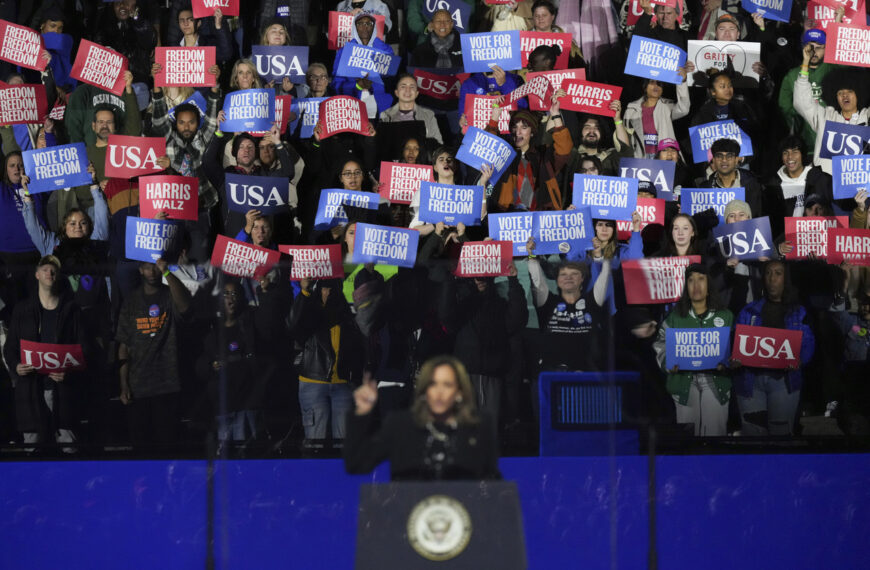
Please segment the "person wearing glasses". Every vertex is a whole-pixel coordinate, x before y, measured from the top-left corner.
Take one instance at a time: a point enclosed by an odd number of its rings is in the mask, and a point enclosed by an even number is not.
[[[711,149],[712,159],[709,164],[712,172],[707,179],[698,184],[698,188],[737,188],[741,187],[745,189],[745,201],[750,205],[752,217],[762,217],[762,198],[765,190],[755,177],[748,170],[738,168],[739,163],[743,160],[739,157],[740,151],[740,146],[738,142],[732,139],[719,139],[713,143]]]

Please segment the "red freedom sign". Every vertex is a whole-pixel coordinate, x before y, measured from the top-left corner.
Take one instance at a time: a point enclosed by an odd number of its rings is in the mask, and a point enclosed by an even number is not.
[[[495,104],[499,98],[498,96],[467,94],[465,104],[465,114],[468,125],[485,130],[492,116],[493,104]],[[498,122],[498,128],[500,133],[505,134],[509,133],[510,111],[517,109],[516,103],[508,107],[502,107]]]
[[[21,66],[42,72],[47,66],[46,60],[41,56],[44,49],[41,35],[32,29],[0,19],[0,59]]]
[[[568,94],[560,100],[560,109],[594,114],[609,117],[615,117],[615,112],[609,106],[612,101],[619,99],[623,87],[578,80],[567,80],[562,82],[561,87]]]
[[[343,260],[341,254],[341,247],[338,243],[331,245],[302,246],[290,245],[279,245],[279,251],[292,256],[290,276],[290,281],[296,281],[304,279],[323,279],[344,278]]]
[[[33,366],[37,372],[45,374],[75,370],[85,370],[86,365],[81,344],[54,344],[20,340],[20,355],[21,363]]]
[[[419,189],[422,181],[434,181],[433,167],[426,165],[414,165],[392,162],[381,162],[379,194],[392,203],[403,204],[410,204],[414,195]]]
[[[845,261],[853,265],[870,266],[870,229],[828,228],[827,233],[827,263],[832,264],[839,264]]]
[[[794,248],[785,255],[786,259],[805,259],[812,254],[817,257],[828,258],[827,246],[828,242],[827,233],[828,228],[848,228],[848,218],[843,216],[835,217],[785,217],[785,238]]]
[[[832,64],[839,64],[851,66],[870,67],[870,27],[858,25],[832,24],[827,27],[827,39],[825,47],[825,61]]]
[[[123,92],[125,87],[124,74],[128,66],[127,59],[119,53],[95,43],[82,39],[79,46],[75,61],[70,72],[70,77],[111,92],[119,97]]]
[[[556,45],[560,47],[561,53],[558,57],[555,63],[554,69],[566,69],[568,66],[572,38],[570,33],[547,32],[525,31],[520,31],[521,64],[523,68],[527,67],[529,54],[536,48],[542,45]]]
[[[321,127],[320,139],[324,139],[335,134],[343,132],[350,132],[364,135],[368,135],[369,119],[364,105],[360,100],[353,97],[341,95],[329,98],[320,103],[319,112]]]
[[[417,81],[419,93],[436,99],[448,101],[451,100],[458,100],[460,92],[461,83],[470,76],[470,74],[462,73],[454,75],[441,75],[421,69],[415,69],[413,74]]]
[[[700,263],[701,256],[678,256],[674,257],[648,258],[622,261],[622,265],[626,292],[626,299],[628,304],[663,304],[677,301],[681,297],[685,276],[685,268],[692,263]]]
[[[144,218],[155,219],[158,213],[167,212],[169,219],[198,220],[198,178],[172,175],[142,176],[139,181],[139,194],[140,216]]]
[[[509,267],[512,261],[512,254],[513,246],[512,242],[490,240],[477,242],[467,242],[462,244],[457,265],[454,271],[455,275],[461,277],[471,277],[504,276],[509,274]]]
[[[200,87],[210,87],[215,85],[216,77],[208,71],[216,62],[216,49],[213,45],[204,47],[156,47],[155,62],[162,66],[161,71],[154,77],[155,86],[164,87],[177,86]]]
[[[289,122],[285,117],[289,118],[292,99],[292,95],[275,96],[275,122],[277,122],[279,126],[281,134],[285,134],[287,130]],[[249,132],[252,136],[259,137],[265,136],[269,131],[257,131],[255,132]]]
[[[570,80],[575,79],[582,80],[586,79],[585,69],[570,69],[540,72],[529,72],[526,76],[526,81],[531,81],[535,78],[541,76],[547,77],[550,83],[550,89],[546,95],[550,95],[561,87],[562,83],[566,80]],[[550,107],[549,97],[541,98],[533,93],[528,96],[530,109],[534,111],[547,111]]]
[[[48,112],[44,85],[26,84],[11,86],[4,84],[0,88],[0,125],[27,124],[42,123]]]
[[[802,337],[802,331],[737,324],[731,354],[732,359],[738,360],[742,366],[775,369],[783,369],[793,366],[799,366]]]
[[[655,224],[664,225],[665,200],[656,198],[637,198],[637,210],[641,217],[641,222],[640,227],[641,231],[650,224]],[[631,221],[623,220],[618,220],[616,223],[618,234],[617,238],[620,240],[628,240],[631,236]],[[639,236],[634,239],[640,239]]]
[[[220,9],[223,16],[240,16],[240,11],[239,0],[192,0],[192,9],[194,18],[203,18],[213,16],[216,9]]]
[[[245,278],[257,278],[266,274],[280,259],[280,252],[230,238],[223,235],[218,235],[213,250],[211,264],[227,274]]]
[[[353,37],[352,34],[354,15],[349,13],[329,11],[328,34],[328,50],[336,50],[342,47]],[[377,38],[384,40],[385,22],[385,17],[380,15],[372,14],[372,16],[375,20],[375,25]]]
[[[127,178],[157,173],[163,170],[157,163],[157,159],[166,155],[166,140],[162,137],[143,137],[119,135],[109,135],[105,166],[106,177]]]

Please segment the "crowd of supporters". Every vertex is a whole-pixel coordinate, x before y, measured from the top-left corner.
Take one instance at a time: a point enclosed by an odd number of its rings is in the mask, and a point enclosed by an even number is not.
[[[194,18],[190,0],[0,2],[0,19],[73,40],[47,43],[43,73],[0,62],[5,84],[44,84],[49,108],[64,109],[62,119],[3,126],[0,192],[0,331],[5,369],[0,372],[0,432],[4,443],[55,443],[73,453],[80,444],[196,442],[213,433],[221,441],[280,440],[290,432],[312,447],[345,439],[354,391],[366,373],[376,379],[379,414],[410,406],[419,365],[435,355],[453,354],[467,367],[478,404],[506,430],[536,415],[539,372],[637,370],[641,379],[640,420],[693,424],[695,435],[798,435],[802,414],[835,416],[844,434],[870,433],[870,273],[859,264],[833,263],[818,255],[787,256],[796,245],[786,235],[787,218],[845,215],[849,228],[867,229],[867,191],[835,201],[831,158],[822,158],[826,124],[869,125],[870,71],[825,62],[826,31],[804,0],[794,0],[789,23],[747,13],[738,0],[688,0],[673,7],[647,0],[524,0],[491,5],[487,2],[244,0],[240,15]],[[531,51],[526,68],[472,73],[444,97],[423,94],[421,69],[447,78],[464,72],[460,34],[507,30],[570,33],[569,69],[584,69],[587,80],[623,88],[604,116],[560,109],[565,90],[555,90],[540,112],[521,99],[503,135],[517,154],[498,179],[487,164],[477,171],[455,159],[465,128],[472,124],[466,95],[507,95],[525,83],[526,73],[554,70],[562,50],[545,44]],[[488,214],[575,208],[574,175],[625,176],[619,162],[630,157],[674,162],[662,223],[647,223],[637,211],[619,232],[615,220],[595,219],[590,250],[537,256],[533,238],[503,277],[460,278],[451,272],[462,243],[489,240]],[[110,135],[164,137],[167,152],[156,160],[163,173],[199,179],[198,218],[184,222],[179,250],[151,264],[126,258],[127,218],[139,215],[139,179],[107,177],[105,164]],[[431,165],[439,184],[484,186],[486,199],[480,226],[433,224],[420,221],[418,196],[407,206],[380,198],[377,211],[346,207],[349,221],[325,228],[315,223],[322,190],[331,188],[378,193],[381,161]],[[689,371],[666,365],[668,328],[734,327],[740,324],[802,331],[795,364],[781,370],[745,366],[733,355],[710,370]],[[297,101],[345,94],[361,100],[371,123],[367,134],[305,132],[299,106],[264,135],[219,130],[227,93],[264,87]],[[701,61],[686,61],[679,85],[624,74],[632,36],[646,36],[682,48],[692,39],[760,43],[760,56],[749,82],[732,67],[706,69]],[[290,280],[290,257],[257,278],[228,275],[209,262],[219,234],[275,251],[281,245],[341,245],[345,279]],[[85,143],[92,184],[30,194],[21,152],[70,143]],[[339,51],[328,49],[329,11],[353,14],[352,42],[401,56],[400,72],[381,81],[338,75]],[[627,303],[623,265],[633,259],[697,256],[676,278],[683,285],[677,302],[641,305]],[[414,268],[352,263],[357,223],[416,229],[420,239]],[[157,46],[215,46],[214,87],[156,87]],[[71,78],[70,65],[83,38],[116,50],[128,61],[121,96]],[[277,215],[231,209],[224,190],[227,174],[286,178],[290,200]],[[771,254],[755,261],[725,256],[713,236],[714,227],[767,216],[774,241]],[[255,46],[310,46],[304,82],[264,81],[249,56]],[[87,368],[42,374],[22,358],[22,341],[81,346]],[[752,155],[733,139],[716,139],[706,157],[693,156],[689,127],[733,120],[751,141]],[[682,188],[744,189],[744,199],[728,202],[721,217],[712,210],[682,213]],[[644,178],[637,187],[640,198],[662,197],[662,186]],[[495,108],[485,130],[498,135],[501,109]],[[837,23],[847,15],[842,7],[829,15]],[[852,24],[866,25],[865,14],[852,14]],[[866,137],[852,154],[869,153]],[[187,102],[197,92],[203,108]]]

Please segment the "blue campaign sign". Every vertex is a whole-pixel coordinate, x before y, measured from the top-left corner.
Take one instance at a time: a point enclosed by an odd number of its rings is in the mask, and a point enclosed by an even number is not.
[[[511,213],[489,214],[487,218],[490,237],[497,241],[509,241],[513,243],[513,256],[523,256],[528,254],[526,246],[528,240],[532,235],[535,214],[531,212],[515,212]]]
[[[629,75],[680,85],[684,80],[676,70],[686,64],[687,53],[672,44],[641,36],[633,35],[624,72]]]
[[[484,198],[484,188],[480,186],[463,186],[442,184],[424,181],[420,187],[420,195],[419,218],[423,222],[435,224],[439,222],[452,226],[462,223],[468,226],[476,226],[481,224],[482,207]]]
[[[324,189],[321,193],[315,220],[315,229],[321,230],[330,228],[348,222],[348,217],[344,205],[372,210],[378,210],[380,196],[374,193],[354,191],[339,189]]]
[[[575,174],[573,185],[573,205],[580,207],[584,206],[588,207],[593,218],[613,220],[630,220],[637,207],[637,194],[638,180],[634,178],[627,178],[595,175]]]
[[[675,163],[668,160],[633,158],[622,157],[619,163],[621,178],[634,178],[640,181],[652,182],[656,189],[656,197],[669,201],[674,201],[673,186],[675,167]]]
[[[737,141],[740,146],[739,156],[752,156],[753,150],[750,137],[732,120],[725,120],[700,125],[689,128],[694,163],[706,162],[710,159],[708,151],[716,140],[723,139],[731,139]]]
[[[22,158],[25,172],[30,179],[28,190],[32,193],[38,193],[73,187],[92,183],[92,175],[86,171],[89,163],[84,142],[59,146],[49,147],[44,149],[23,151]]]
[[[864,145],[870,140],[870,126],[854,125],[845,124],[827,120],[824,126],[822,142],[819,157],[831,159],[835,156],[848,155],[857,155],[862,154]]]
[[[592,237],[594,237],[593,217],[588,207],[580,207],[571,210],[535,212],[533,222],[533,235],[536,241],[534,254],[548,254],[559,253],[583,256],[587,250],[592,248]]]
[[[179,221],[171,220],[147,219],[138,217],[128,216],[126,220],[125,255],[127,259],[152,263],[169,253],[175,251],[180,243]]]
[[[245,213],[251,209],[255,209],[266,215],[276,214],[287,210],[289,202],[289,179],[282,177],[250,176],[246,175],[227,173],[225,177],[225,190],[227,206],[231,210]]]
[[[835,156],[832,160],[833,194],[834,199],[853,199],[859,190],[870,191],[870,155],[860,155],[858,156]]]
[[[520,32],[516,30],[512,31],[477,33],[465,33],[460,35],[464,67],[465,73],[489,72],[493,66],[498,65],[505,71],[518,70],[522,68],[521,55]]]
[[[468,26],[472,8],[469,3],[459,0],[424,0],[423,11],[424,15],[427,20],[431,20],[435,11],[442,10],[447,10],[450,14],[454,22],[454,27],[461,33],[465,33],[469,28]]]
[[[688,371],[711,370],[716,368],[719,364],[726,363],[730,354],[730,328],[725,326],[711,328],[666,328],[666,368],[671,371],[676,365],[681,372]]]
[[[494,172],[489,181],[494,184],[499,180],[516,155],[514,148],[499,136],[492,134],[475,127],[469,127],[463,138],[455,159],[477,170],[481,169],[482,165],[489,164],[493,166]]]
[[[308,66],[309,46],[268,46],[254,45],[252,49],[252,60],[261,79],[266,82],[275,81],[280,83],[284,77],[289,77],[293,83],[304,83]]]
[[[773,257],[773,241],[769,220],[767,216],[737,222],[721,224],[713,229],[713,236],[716,241],[720,252],[724,258],[735,258],[741,260],[756,260],[763,257]]]
[[[379,263],[404,267],[413,267],[416,259],[419,232],[415,230],[362,223],[358,223],[356,228],[352,261],[356,263]]]
[[[191,104],[195,106],[199,112],[200,116],[200,126],[201,126],[203,118],[206,115],[207,105],[205,98],[199,91],[195,91],[192,95],[180,104]],[[175,112],[177,105],[168,110],[168,116],[170,120],[175,121]]]
[[[788,23],[790,20],[790,16],[792,5],[792,0],[742,0],[741,5],[749,14],[760,13],[767,19]]]
[[[713,208],[716,212],[719,218],[719,225],[724,224],[724,207],[732,200],[745,200],[745,189],[741,187],[734,188],[683,188],[681,192],[681,212],[691,215]]]
[[[382,76],[389,76],[396,75],[401,60],[399,56],[353,42],[347,44],[342,48],[339,61],[335,74],[342,77],[366,77],[375,83],[382,83]]]
[[[275,93],[273,89],[249,89],[232,92],[226,96],[223,108],[226,120],[219,125],[220,131],[228,132],[269,131],[275,119]]]
[[[316,98],[295,99],[291,101],[291,112],[295,114],[295,118],[290,124],[289,129],[291,133],[297,133],[297,128],[299,138],[304,139],[311,138],[315,127],[319,119],[319,107],[321,102],[327,99],[327,97],[320,97]]]

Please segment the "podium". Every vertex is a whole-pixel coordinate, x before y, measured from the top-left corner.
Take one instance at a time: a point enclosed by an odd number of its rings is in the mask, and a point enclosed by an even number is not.
[[[384,484],[365,484],[361,486],[355,562],[356,570],[393,568],[412,569],[457,569],[498,568],[502,570],[525,569],[527,565],[521,513],[516,483],[503,481],[439,481],[435,482],[400,482]]]

